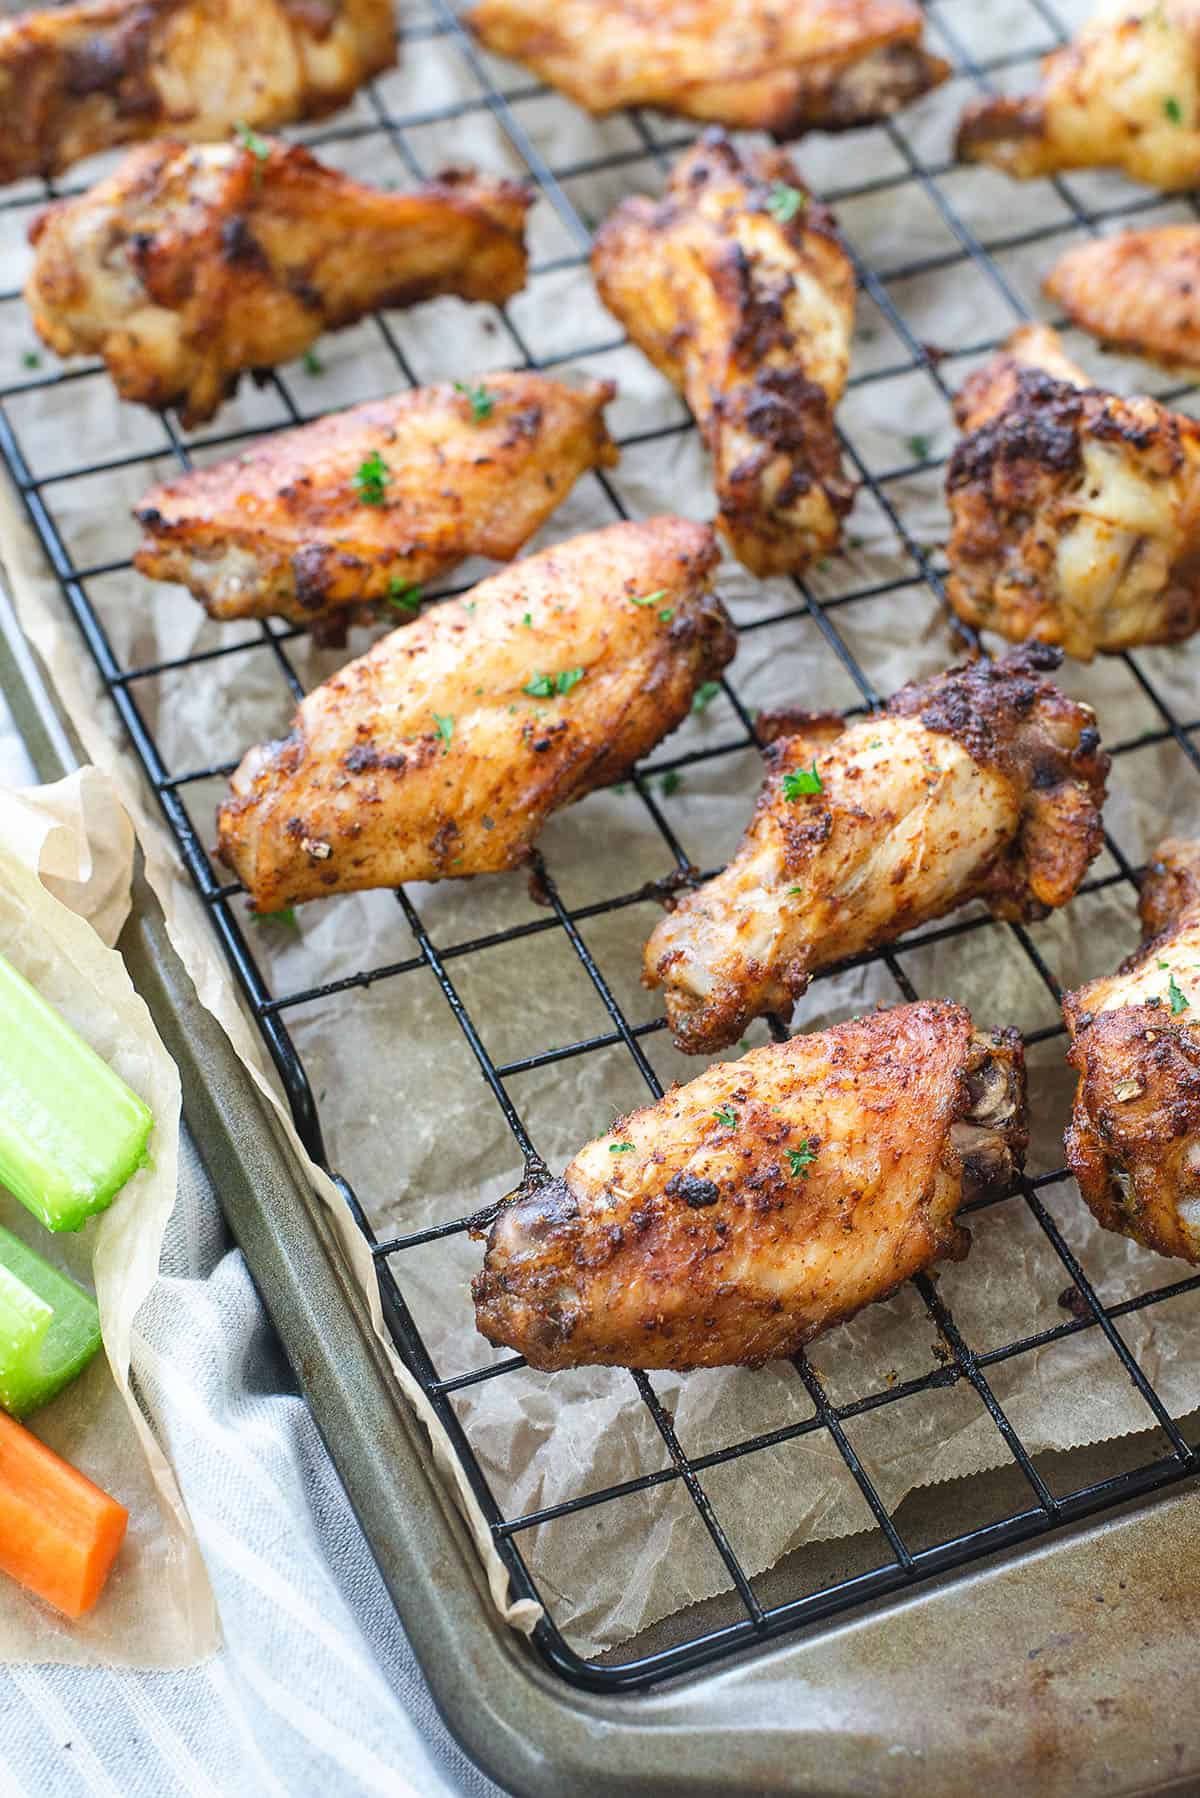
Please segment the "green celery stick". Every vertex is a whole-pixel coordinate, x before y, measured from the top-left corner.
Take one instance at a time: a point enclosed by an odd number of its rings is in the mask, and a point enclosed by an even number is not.
[[[0,1407],[21,1418],[47,1402],[82,1371],[101,1346],[99,1314],[93,1298],[0,1225]]]
[[[51,1231],[79,1230],[91,1215],[106,1208],[142,1161],[153,1120],[148,1107],[0,955],[0,1180]]]

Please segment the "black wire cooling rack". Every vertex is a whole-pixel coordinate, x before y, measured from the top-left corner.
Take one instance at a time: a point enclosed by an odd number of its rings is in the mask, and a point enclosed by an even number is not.
[[[931,1371],[838,1405],[804,1354],[793,1363],[814,1408],[809,1418],[689,1457],[647,1376],[630,1374],[665,1449],[665,1463],[613,1486],[523,1515],[504,1515],[451,1400],[464,1386],[506,1377],[525,1364],[515,1356],[449,1379],[440,1377],[402,1293],[405,1254],[466,1229],[467,1217],[380,1242],[348,1184],[331,1168],[373,1249],[388,1321],[401,1354],[426,1391],[474,1490],[518,1597],[536,1599],[545,1610],[534,1639],[548,1663],[573,1684],[614,1691],[639,1688],[855,1606],[1192,1474],[1197,1454],[1121,1336],[1121,1317],[1200,1287],[1198,1275],[1104,1305],[1044,1200],[1047,1189],[1069,1179],[1063,1168],[1032,1178],[1002,1204],[1026,1208],[1061,1263],[1072,1303],[1060,1323],[982,1352],[973,1352],[932,1279],[914,1282],[946,1355]],[[128,568],[128,562],[76,565],[56,517],[56,492],[66,483],[142,460],[145,453],[89,461],[39,479],[30,467],[6,402],[21,392],[82,378],[71,370],[0,379],[0,447],[92,657],[135,749],[286,1089],[300,1136],[316,1161],[328,1166],[317,1099],[287,1022],[293,1007],[424,969],[434,976],[523,1157],[537,1154],[508,1089],[515,1077],[534,1068],[623,1046],[653,1096],[662,1090],[642,1043],[663,1021],[630,1023],[585,942],[579,926],[645,898],[645,888],[573,909],[563,902],[550,869],[540,868],[546,916],[443,947],[434,941],[407,893],[396,893],[416,952],[384,967],[351,970],[327,984],[273,992],[238,916],[240,888],[215,871],[185,806],[186,789],[230,769],[168,767],[139,707],[138,684],[148,677],[267,647],[293,700],[303,691],[288,651],[295,629],[266,621],[250,637],[173,662],[122,666],[88,591],[93,580]],[[586,1661],[571,1648],[524,1544],[540,1523],[628,1499],[671,1481],[686,1491],[728,1577],[727,1609],[651,1652]],[[767,1603],[756,1592],[705,1489],[706,1473],[750,1455],[820,1432],[835,1444],[886,1545],[882,1564]],[[975,1390],[999,1437],[1020,1494],[999,1519],[909,1544],[869,1477],[844,1427],[860,1416],[963,1381]],[[1099,1331],[1147,1406],[1149,1450],[1116,1473],[1053,1492],[988,1383],[991,1368],[1084,1331]],[[889,172],[823,193],[832,205],[917,184],[948,230],[953,247],[885,271],[859,266],[858,280],[904,348],[904,360],[852,377],[851,389],[920,370],[951,400],[946,365],[993,348],[995,339],[933,351],[907,325],[890,288],[910,276],[974,267],[1015,324],[1028,311],[997,260],[1003,253],[1151,208],[1158,196],[1123,197],[1105,208],[1082,204],[1073,183],[1054,182],[1066,218],[979,238],[952,204],[942,183],[953,167],[920,155],[901,115],[884,128],[893,155]],[[410,141],[415,130],[489,111],[575,247],[534,273],[579,265],[590,251],[589,229],[567,192],[578,177],[628,164],[630,189],[648,164],[662,166],[693,134],[649,115],[629,114],[637,142],[625,152],[549,167],[519,117],[521,103],[547,93],[534,82],[500,85],[445,0],[434,0],[405,30],[406,54],[415,60],[432,38],[454,43],[478,82],[477,96],[397,117],[377,85],[366,92],[369,118],[305,134],[314,146],[385,135],[414,180],[426,176]],[[576,956],[610,1020],[605,1031],[510,1062],[495,1063],[453,980],[456,960],[537,933],[559,933]],[[1025,0],[1042,40],[981,64],[970,55],[974,0],[945,0],[927,7],[931,28],[966,80],[984,88],[1065,36],[1062,21],[1044,0]],[[823,599],[800,581],[786,609],[746,627],[809,618],[855,686],[865,709],[880,699],[838,624],[842,611],[913,585],[905,574]],[[744,749],[754,741],[751,717],[730,680],[723,683],[741,730],[732,740],[659,761],[634,775],[633,785],[661,837],[666,873],[689,865],[649,778]],[[927,585],[941,598],[938,571],[890,496],[896,481],[935,466],[916,439],[908,463],[874,472],[850,440],[845,453]],[[1135,654],[1124,665],[1157,719],[1151,727],[1108,747],[1118,756],[1173,741],[1190,773],[1200,775],[1199,720],[1180,720]],[[1011,932],[1044,988],[1057,1000],[1056,978],[1026,929],[970,916],[922,933],[878,957],[906,999],[918,996],[899,953],[982,930]],[[540,359],[508,312],[500,314],[517,364],[541,369],[614,349],[620,338]],[[1138,872],[1109,838],[1117,871],[1089,881],[1083,892],[1138,880]],[[0,216],[71,188],[27,189],[0,201]],[[192,461],[174,418],[163,415],[164,444],[186,469]],[[404,379],[416,382],[395,329],[381,317],[379,327]],[[306,418],[282,374],[269,377],[292,423]],[[625,439],[622,447],[688,431],[683,422]],[[1061,1026],[1029,1034],[1030,1044],[1062,1036]],[[616,515],[625,516],[619,494],[604,482]],[[206,438],[206,445],[245,440],[242,434]]]

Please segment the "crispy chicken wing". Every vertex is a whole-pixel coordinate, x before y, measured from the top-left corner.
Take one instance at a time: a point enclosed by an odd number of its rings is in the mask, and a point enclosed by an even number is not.
[[[710,132],[675,164],[663,202],[631,197],[618,207],[597,236],[592,264],[601,296],[638,346],[686,396],[711,454],[720,508],[717,523],[739,560],[759,576],[798,571],[834,546],[854,492],[844,474],[833,414],[847,375],[855,298],[854,273],[827,211],[812,201],[786,154],[772,152],[744,158],[720,132]]]
[[[509,561],[545,521],[585,470],[617,461],[602,415],[616,388],[609,382],[573,388],[532,372],[492,374],[472,396],[447,385],[427,387],[366,404],[262,441],[235,457],[186,474],[148,492],[134,514],[147,533],[134,564],[152,578],[185,583],[218,619],[280,615],[319,628],[327,638],[365,605],[391,602],[399,611],[416,614],[421,584],[441,579],[469,555]]]
[[[820,969],[873,948],[976,898],[1004,919],[1038,918],[1070,899],[1102,844],[1100,816],[1107,770],[1091,710],[1068,699],[1045,677],[1062,659],[1056,650],[1031,644],[995,663],[982,661],[907,686],[879,714],[847,724],[839,716],[797,714],[758,722],[775,739],[767,746],[767,779],[748,831],[727,869],[679,901],[657,926],[644,949],[644,982],[665,989],[666,1012],[678,1048],[690,1053],[713,1052],[736,1041],[752,1018],[788,1007]]]
[[[1102,1225],[1163,1254],[1200,1263],[1200,969],[1200,843],[1168,839],[1160,847],[1143,884],[1140,907],[1144,942],[1115,975],[1095,980],[1065,997],[1062,1007],[1073,1044],[1068,1059],[1079,1075],[1072,1120],[1066,1136],[1067,1157],[1087,1204]]]
[[[1200,0],[1107,0],[1075,42],[1044,59],[1040,85],[1032,95],[983,98],[965,108],[956,144],[960,160],[987,163],[1021,179],[1079,168],[1112,167],[1143,183],[1168,190],[1190,189],[1200,181]]]
[[[953,524],[948,547],[950,605],[965,622],[1021,642],[1030,637],[1059,645],[1079,659],[1136,645],[1179,641],[1200,627],[1200,426],[1147,397],[1124,398],[1088,386],[1087,378],[1066,359],[1056,334],[1046,326],[1027,326],[1015,333],[1004,352],[968,380],[957,400],[956,415],[965,434],[948,466],[947,493]]]
[[[588,110],[599,113],[642,104],[735,129],[763,129],[791,138],[810,128],[844,130],[887,115],[944,80],[949,66],[924,48],[922,10],[909,0],[721,0],[532,0],[478,0],[466,21],[491,51],[523,63]]]
[[[718,551],[707,526],[669,517],[607,527],[525,559],[383,639],[303,700],[288,738],[249,751],[233,778],[231,795],[218,814],[220,853],[248,888],[259,910],[270,911],[329,893],[506,870],[522,862],[549,814],[620,777],[688,714],[695,689],[732,659],[736,642],[724,610],[709,586]]]
[[[522,227],[530,196],[520,185],[450,170],[415,193],[389,193],[361,186],[301,149],[251,138],[250,144],[192,147],[167,141],[135,148],[90,193],[51,205],[30,229],[37,251],[25,292],[40,336],[59,354],[101,354],[123,398],[158,407],[177,404],[189,427],[212,416],[244,371],[265,368],[300,355],[324,329],[349,325],[374,308],[405,305],[440,294],[501,302],[522,287],[527,266]]]
[[[76,0],[0,20],[0,183],[36,175],[53,175],[94,152],[161,135],[203,142],[224,139],[236,124],[269,127],[330,112],[348,101],[360,84],[395,62],[395,28],[391,0]]]
[[[1023,1051],[1016,1031],[978,1032],[964,1007],[920,1002],[750,1052],[738,1061],[714,1065],[697,1079],[615,1123],[610,1133],[584,1147],[557,1180],[538,1168],[508,1200],[490,1227],[484,1268],[473,1284],[478,1327],[491,1343],[517,1349],[539,1370],[596,1364],[685,1370],[727,1364],[755,1365],[789,1354],[945,1256],[960,1260],[971,1240],[954,1216],[964,1199],[1010,1185],[1025,1147]]]
[[[1060,305],[1074,323],[1108,344],[1170,367],[1200,372],[1200,225],[1182,224],[1119,233],[1111,237],[1084,241],[1065,252],[1043,284],[1045,292]]]

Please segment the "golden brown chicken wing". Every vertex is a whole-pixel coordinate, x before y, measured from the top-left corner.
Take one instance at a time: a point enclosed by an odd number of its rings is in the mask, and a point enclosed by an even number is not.
[[[922,10],[911,0],[724,0],[479,0],[465,19],[489,50],[525,64],[588,110],[601,114],[625,106],[644,105],[733,128],[765,129],[791,138],[810,128],[843,130],[887,115],[944,80],[949,66],[924,48]]]
[[[622,775],[688,714],[695,689],[732,659],[736,643],[724,609],[709,587],[717,549],[708,527],[671,517],[610,526],[525,559],[383,639],[303,700],[288,738],[249,751],[218,814],[220,852],[265,912],[330,893],[505,870],[523,861],[548,815]]]
[[[918,1003],[875,1014],[712,1066],[697,1079],[625,1118],[579,1152],[561,1177],[528,1176],[491,1224],[483,1272],[474,1281],[477,1326],[491,1343],[517,1349],[539,1370],[593,1364],[685,1370],[727,1364],[752,1365],[790,1354],[944,1256],[961,1259],[971,1239],[954,1217],[964,1199],[1008,1186],[1021,1163],[1025,1144],[1022,1046],[1016,1031],[977,1032],[966,1009],[951,1003]]]
[[[635,196],[620,205],[597,235],[592,264],[601,296],[638,346],[686,396],[711,454],[720,509],[717,523],[739,560],[759,576],[798,571],[834,546],[854,492],[844,473],[832,412],[845,386],[854,316],[854,273],[828,212],[813,201],[786,155],[777,151],[744,158],[720,132],[710,132],[677,162],[661,203]]]
[[[1168,839],[1160,847],[1143,884],[1140,907],[1144,942],[1115,975],[1096,980],[1065,996],[1062,1007],[1073,1044],[1068,1059],[1079,1075],[1072,1120],[1065,1139],[1068,1160],[1086,1202],[1101,1224],[1163,1254],[1200,1263],[1200,955],[1200,843]]]
[[[362,83],[395,61],[395,27],[391,0],[73,0],[0,20],[0,183],[36,175],[52,175],[96,151],[162,135],[202,142],[223,139],[237,123],[263,128],[320,116],[344,104]]]
[[[956,144],[961,161],[988,163],[1022,179],[1078,168],[1112,167],[1133,179],[1167,190],[1187,189],[1200,182],[1200,0],[1107,0],[1075,42],[1044,59],[1040,85],[1032,95],[983,98],[965,108]]]
[[[389,603],[403,615],[414,616],[421,605],[420,585],[444,578],[469,555],[505,561],[515,556],[589,467],[612,465],[618,459],[604,424],[603,408],[616,392],[612,383],[591,383],[576,389],[532,372],[496,373],[466,393],[449,385],[426,387],[368,403],[265,440],[235,457],[186,474],[149,492],[134,513],[148,537],[133,559],[141,573],[187,585],[215,618],[280,615],[318,628],[326,638],[366,605]]]
[[[1058,644],[1080,660],[1138,645],[1179,641],[1200,627],[1200,426],[1147,397],[1125,398],[1090,387],[1085,376],[1066,359],[1056,334],[1046,326],[1026,326],[1012,336],[1005,351],[967,381],[955,405],[964,435],[948,467],[947,494],[952,518],[947,593],[952,609],[967,623],[1019,641],[1031,638]]]
[[[1044,283],[1044,291],[1059,304],[1074,323],[1109,345],[1170,367],[1200,372],[1200,225],[1182,224],[1119,233],[1109,238],[1086,240],[1064,253]]]
[[[1003,919],[1037,918],[1070,900],[1102,843],[1100,815],[1107,771],[1091,709],[1067,699],[1046,676],[1062,659],[1056,650],[1031,644],[996,663],[981,661],[909,686],[894,696],[882,713],[848,724],[835,715],[796,715],[759,721],[760,732],[779,733],[766,750],[768,773],[753,819],[731,863],[721,874],[679,900],[653,931],[644,952],[644,984],[664,989],[667,1015],[677,1046],[689,1054],[716,1051],[736,1041],[752,1018],[788,1007],[818,970],[884,943],[975,898]]]
[[[523,286],[526,268],[523,224],[530,197],[522,186],[451,170],[414,193],[386,193],[363,186],[316,161],[306,150],[252,137],[246,143],[196,147],[165,141],[134,149],[89,193],[48,207],[30,230],[37,251],[25,292],[40,336],[58,354],[102,354],[123,398],[154,406],[178,405],[188,426],[211,417],[245,371],[269,367],[300,355],[324,329],[349,325],[376,307],[401,306],[444,293],[500,303]]]

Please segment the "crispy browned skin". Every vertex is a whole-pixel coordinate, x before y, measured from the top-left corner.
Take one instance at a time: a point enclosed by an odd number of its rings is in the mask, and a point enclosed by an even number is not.
[[[210,418],[244,371],[269,367],[300,355],[324,329],[349,325],[376,307],[401,306],[441,294],[502,302],[522,287],[527,272],[523,228],[530,195],[518,184],[450,170],[414,193],[385,193],[354,182],[298,147],[262,143],[261,152],[231,144],[194,147],[161,141],[129,151],[114,172],[80,198],[58,202],[41,214],[30,230],[37,252],[25,291],[38,333],[59,354],[101,354],[123,398],[158,407],[177,404],[188,426]]]
[[[1163,1254],[1200,1263],[1200,955],[1200,843],[1170,839],[1160,845],[1141,892],[1142,945],[1113,976],[1093,981],[1065,997],[1062,1008],[1073,1043],[1068,1060],[1079,1074],[1072,1121],[1065,1138],[1068,1160],[1085,1200],[1100,1224]]]
[[[1032,177],[1070,169],[1112,166],[1138,181],[1167,190],[1188,189],[1200,181],[1200,0],[1107,0],[1075,42],[1045,58],[1038,90],[1028,96],[979,99],[964,110],[956,146],[961,160],[988,163],[1016,177]]]
[[[389,635],[303,700],[288,738],[250,750],[232,779],[231,796],[218,813],[220,852],[265,912],[331,893],[506,870],[523,861],[548,815],[621,776],[688,714],[696,687],[719,672],[735,653],[734,632],[709,583],[718,555],[709,527],[669,517],[610,526],[527,558]]]
[[[911,0],[736,0],[554,0],[481,0],[467,15],[467,22],[490,50],[525,64],[588,110],[600,114],[625,106],[644,105],[737,129],[763,129],[793,137],[810,128],[842,130],[885,116],[946,79],[949,65],[923,48],[923,14]]]
[[[1059,304],[1073,322],[1109,346],[1123,349],[1173,369],[1200,370],[1200,225],[1180,224],[1119,233],[1110,237],[1085,241],[1066,251],[1044,282],[1045,293]]]
[[[491,1225],[483,1271],[473,1283],[478,1328],[491,1342],[518,1350],[539,1370],[596,1364],[685,1370],[727,1364],[755,1365],[791,1353],[944,1256],[961,1259],[971,1240],[954,1216],[964,1199],[1010,1185],[1025,1147],[1023,1052],[1016,1031],[975,1032],[968,1011],[952,1003],[907,1005],[751,1052],[736,1062],[718,1064],[647,1108],[617,1120],[610,1133],[583,1148],[559,1178],[528,1176]]]
[[[667,1016],[678,1048],[690,1053],[714,1052],[736,1041],[752,1018],[789,1007],[817,970],[878,946],[975,898],[1004,919],[1035,919],[1070,900],[1102,843],[1101,814],[1107,769],[1091,709],[1067,699],[1046,676],[1061,660],[1058,651],[1030,644],[997,662],[979,661],[902,689],[882,713],[846,725],[838,716],[785,717],[766,753],[768,774],[750,826],[729,866],[719,875],[679,901],[653,931],[644,953],[644,982],[664,989]]]
[[[740,561],[760,576],[799,571],[837,542],[854,490],[844,473],[832,412],[845,387],[855,303],[854,275],[829,213],[812,201],[789,158],[779,151],[743,158],[721,132],[710,132],[675,164],[663,202],[636,197],[623,201],[597,235],[592,263],[601,296],[635,342],[685,395],[710,451],[720,509],[716,523]],[[786,222],[772,212],[772,196],[790,190],[800,203]]]
[[[613,464],[618,459],[604,424],[603,409],[616,392],[612,382],[573,388],[532,372],[490,374],[482,384],[493,407],[486,418],[476,419],[469,398],[449,384],[423,388],[333,414],[304,427],[261,440],[249,450],[150,490],[135,512],[148,537],[133,560],[143,574],[187,585],[215,618],[279,615],[320,628],[324,635],[361,607],[389,600],[403,616],[416,612],[420,597],[412,587],[444,578],[469,555],[509,561],[547,519],[585,469]],[[371,456],[380,457],[386,473],[382,504],[366,504],[355,476]]]
[[[1147,397],[1124,398],[1089,386],[1086,377],[1066,359],[1056,334],[1046,326],[1026,326],[1013,335],[1005,351],[966,382],[955,407],[964,434],[948,468],[947,491],[953,526],[948,546],[950,604],[963,621],[1019,641],[1031,638],[1060,645],[1080,660],[1138,645],[1179,641],[1200,627],[1200,426]]]
[[[78,0],[0,20],[0,183],[59,172],[84,156],[115,146],[164,135],[196,141],[220,140],[239,123],[268,128],[327,113],[346,103],[360,84],[395,61],[395,29],[391,0]]]

